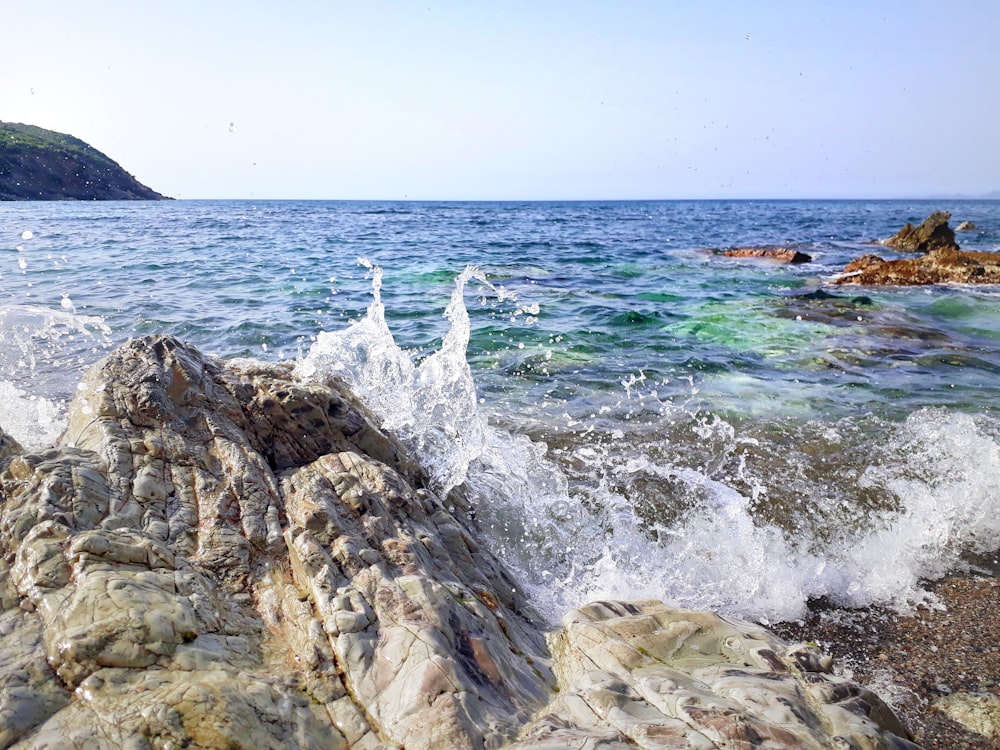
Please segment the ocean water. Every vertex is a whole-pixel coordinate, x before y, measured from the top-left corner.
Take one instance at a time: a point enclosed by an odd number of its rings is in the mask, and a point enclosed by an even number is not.
[[[127,338],[152,333],[176,334],[214,355],[294,361],[300,378],[342,377],[363,397],[384,426],[412,446],[445,502],[469,507],[487,543],[510,564],[541,610],[554,620],[567,608],[595,598],[653,598],[770,621],[800,617],[812,599],[850,607],[879,602],[904,609],[929,600],[922,582],[968,567],[996,572],[1000,533],[1000,287],[865,288],[829,285],[848,261],[865,252],[894,253],[868,244],[941,207],[981,228],[957,236],[965,249],[1000,251],[1000,201],[722,201],[499,203],[174,201],[149,203],[0,203],[0,425],[34,450],[57,438],[81,372]],[[812,256],[813,262],[792,266],[720,257],[715,249],[753,245],[793,246]]]

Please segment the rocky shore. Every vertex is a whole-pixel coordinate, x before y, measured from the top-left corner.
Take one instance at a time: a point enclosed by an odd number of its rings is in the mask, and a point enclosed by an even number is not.
[[[916,257],[886,259],[874,254],[866,254],[849,263],[834,282],[838,284],[891,285],[911,286],[954,283],[969,284],[1000,284],[1000,253],[962,251],[955,239],[955,234],[948,224],[951,214],[943,211],[935,211],[917,227],[908,223],[897,233],[879,244],[899,251],[917,254]],[[961,227],[963,231],[970,231],[965,221]]]
[[[1000,621],[996,617],[1000,601],[1000,579],[994,574],[956,575],[926,585],[939,601],[937,608],[922,608],[905,616],[893,611],[875,607],[861,610],[842,610],[818,605],[805,621],[777,625],[775,629],[783,638],[814,641],[835,657],[839,673],[864,684],[878,686],[879,691],[906,722],[916,741],[927,750],[1000,750]]]
[[[5,435],[0,445],[0,748],[457,748],[795,748],[917,748],[894,713],[876,694],[832,669],[830,659],[813,646],[785,640],[758,625],[652,602],[596,602],[569,612],[554,630],[539,618],[508,571],[483,543],[471,513],[437,498],[404,448],[380,430],[340,383],[299,383],[283,365],[214,360],[172,337],[134,339],[90,369],[69,409],[67,430],[53,448],[30,454]]]

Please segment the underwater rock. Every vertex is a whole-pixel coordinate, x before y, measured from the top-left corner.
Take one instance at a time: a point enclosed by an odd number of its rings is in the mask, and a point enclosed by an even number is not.
[[[922,222],[918,227],[914,227],[911,223],[907,223],[901,230],[891,237],[880,243],[886,246],[897,250],[926,253],[936,249],[960,249],[955,242],[954,232],[948,225],[951,214],[945,211],[935,211]]]
[[[962,221],[955,229],[956,232],[969,231],[978,231],[979,227],[970,221]]]
[[[887,260],[873,254],[866,254],[848,264],[841,275],[833,281],[837,284],[893,285],[923,285],[953,283],[980,284],[991,284],[1000,283],[1000,254],[984,252],[961,251],[956,249],[940,248],[919,257]]]
[[[772,260],[782,263],[795,264],[811,262],[812,257],[793,248],[777,247],[751,247],[749,248],[730,248],[719,252],[722,256],[737,258],[759,258]]]
[[[364,408],[339,382],[299,383],[284,365],[211,359],[171,337],[133,339],[90,370],[69,409],[67,430],[52,449],[29,454],[10,442],[0,463],[0,747],[384,748],[733,747],[741,743],[778,748],[909,748],[905,731],[875,694],[831,674],[829,660],[808,646],[790,647],[759,626],[651,602],[591,604],[568,614],[555,633],[542,621],[498,559],[479,541],[474,519],[441,503],[402,446],[378,429]]]

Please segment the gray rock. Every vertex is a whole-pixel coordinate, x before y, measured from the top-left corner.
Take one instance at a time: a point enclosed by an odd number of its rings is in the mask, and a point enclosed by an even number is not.
[[[90,370],[69,410],[67,430],[54,448],[34,455],[9,442],[0,463],[0,749],[66,746],[96,748],[388,748],[737,747],[742,741],[774,748],[906,748],[905,731],[876,695],[829,674],[829,660],[807,647],[790,647],[758,626],[652,603],[596,603],[567,614],[561,629],[548,630],[499,561],[481,542],[467,511],[446,509],[401,445],[380,431],[362,406],[339,383],[300,383],[282,365],[213,361],[173,338],[157,337],[132,341]]]

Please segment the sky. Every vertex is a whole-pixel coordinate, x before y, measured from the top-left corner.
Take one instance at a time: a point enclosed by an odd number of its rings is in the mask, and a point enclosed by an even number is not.
[[[146,185],[175,198],[501,200],[728,198],[870,198],[989,193],[1000,189],[1000,3],[996,0],[735,2],[543,0],[526,1],[256,0],[87,0],[2,0],[5,63],[0,69],[0,118],[73,134],[107,154]]]

